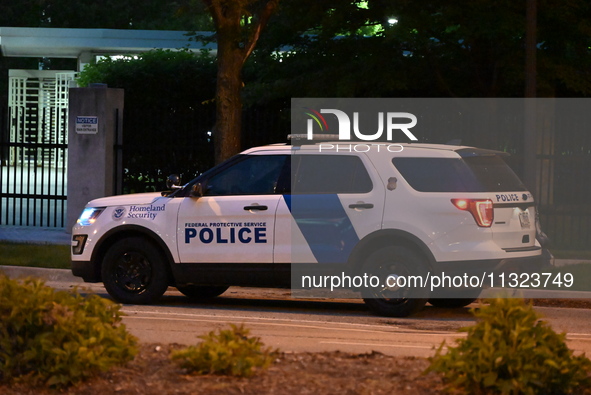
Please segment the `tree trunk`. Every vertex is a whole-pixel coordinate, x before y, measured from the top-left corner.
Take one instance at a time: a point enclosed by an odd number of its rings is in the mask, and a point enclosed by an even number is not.
[[[241,148],[242,107],[241,92],[243,84],[241,74],[244,63],[251,54],[262,31],[277,6],[278,0],[268,0],[258,12],[257,17],[258,22],[252,25],[252,29],[245,30],[243,26],[246,17],[251,15],[247,8],[257,1],[249,0],[203,0],[213,18],[216,28],[218,51],[218,66],[216,96],[216,123],[213,132],[215,155],[215,162],[219,163],[240,152]]]
[[[218,42],[218,64],[216,98],[216,126],[213,132],[215,152],[215,159],[216,163],[220,163],[241,151],[241,126],[242,104],[241,92],[242,88],[242,81],[241,74],[244,61],[242,51],[236,44],[235,40],[226,40],[220,39]]]

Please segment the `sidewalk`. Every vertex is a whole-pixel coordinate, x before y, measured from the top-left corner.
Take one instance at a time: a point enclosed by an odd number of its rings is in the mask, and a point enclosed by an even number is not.
[[[0,265],[0,272],[5,274],[11,278],[15,278],[34,277],[42,279],[49,282],[55,282],[70,283],[73,285],[77,285],[85,282],[81,278],[73,275],[70,269],[62,269],[40,268],[17,266],[8,266]]]
[[[71,235],[63,228],[52,228],[34,227],[12,226],[0,225],[0,241],[33,244],[48,244],[71,245]]]

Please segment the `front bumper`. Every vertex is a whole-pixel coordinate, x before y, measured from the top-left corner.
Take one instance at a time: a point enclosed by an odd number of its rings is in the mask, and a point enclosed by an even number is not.
[[[71,268],[73,276],[81,277],[85,282],[92,283],[102,282],[100,271],[99,268],[94,265],[89,261],[71,261]]]

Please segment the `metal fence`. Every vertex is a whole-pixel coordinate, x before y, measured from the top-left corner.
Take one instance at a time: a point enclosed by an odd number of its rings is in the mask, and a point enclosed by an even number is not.
[[[166,178],[171,174],[179,174],[183,182],[187,182],[214,165],[214,156],[212,134],[215,118],[215,105],[210,103],[182,111],[176,110],[172,112],[163,111],[146,118],[146,111],[138,108],[126,107],[124,111],[123,159],[124,177],[124,193],[164,190]],[[255,146],[286,141],[290,123],[288,107],[282,108],[267,106],[246,108],[243,113],[242,136],[242,144],[244,149]]]
[[[0,203],[0,216],[2,225],[54,227],[64,227],[67,199],[66,192],[67,188],[66,169],[55,166],[45,166],[45,159],[41,158],[39,166],[33,160],[14,165],[2,166],[0,177],[2,188]],[[54,144],[50,147],[39,144],[9,143],[1,145],[23,155],[30,150],[34,150],[45,155],[66,153],[67,144]]]
[[[9,70],[9,93],[2,104],[2,133],[0,141],[0,151],[2,166],[0,174],[0,223],[4,225],[56,227],[64,227],[67,198],[67,124],[68,86],[75,73],[65,72],[24,70]]]

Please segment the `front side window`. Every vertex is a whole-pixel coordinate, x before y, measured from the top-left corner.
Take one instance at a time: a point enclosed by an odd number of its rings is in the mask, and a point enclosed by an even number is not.
[[[207,178],[203,190],[204,196],[245,195],[261,195],[281,193],[277,188],[279,180],[287,160],[287,155],[248,155],[243,159],[224,169],[218,173]]]

